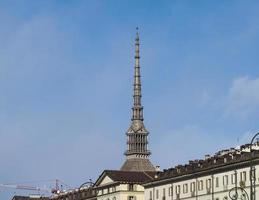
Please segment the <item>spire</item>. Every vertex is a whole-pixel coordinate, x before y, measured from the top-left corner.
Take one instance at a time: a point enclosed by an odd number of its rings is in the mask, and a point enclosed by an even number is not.
[[[148,149],[148,135],[149,133],[147,129],[145,128],[143,120],[143,108],[141,102],[141,83],[140,66],[139,61],[140,63],[139,46],[139,38],[138,27],[135,40],[135,59],[134,74],[133,105],[132,109],[133,113],[131,121],[132,121],[130,126],[126,133],[127,137],[127,149],[124,154],[126,155],[126,160],[121,168],[122,171],[155,171],[155,169],[151,162],[149,161],[149,157],[151,153]]]
[[[140,68],[140,64],[139,45],[139,38],[138,27],[135,29],[137,30],[136,34],[135,45],[135,58],[134,77],[134,84],[133,103],[133,109],[132,107],[133,113],[132,120],[139,120],[143,121],[143,108],[141,104],[141,81]]]

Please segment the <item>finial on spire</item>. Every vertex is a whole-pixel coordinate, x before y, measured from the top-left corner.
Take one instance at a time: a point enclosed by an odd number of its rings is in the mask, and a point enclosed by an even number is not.
[[[136,29],[136,40],[139,40],[139,30],[138,32],[139,28],[137,26]]]

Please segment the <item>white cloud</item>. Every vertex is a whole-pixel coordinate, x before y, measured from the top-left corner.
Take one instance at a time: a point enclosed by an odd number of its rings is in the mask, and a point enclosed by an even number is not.
[[[247,116],[256,112],[259,107],[259,78],[254,79],[250,79],[250,78],[246,76],[247,77],[241,77],[233,80],[232,84],[228,92],[226,109],[226,113],[227,115],[231,115],[243,117],[247,117]]]

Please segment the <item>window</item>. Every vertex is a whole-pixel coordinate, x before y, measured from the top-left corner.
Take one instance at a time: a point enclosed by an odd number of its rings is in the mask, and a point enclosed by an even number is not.
[[[223,178],[223,185],[226,186],[228,185],[228,175],[224,175]]]
[[[180,194],[180,185],[176,185],[178,186],[175,186],[175,190],[176,194]]]
[[[156,190],[156,199],[160,198],[159,197],[159,190]]]
[[[194,192],[195,190],[195,182],[192,182],[190,188],[191,186],[191,192]]]
[[[198,183],[198,190],[201,190],[199,191],[203,190],[203,180],[200,180]]]
[[[128,184],[128,190],[130,191],[134,191],[134,185],[132,184]]]
[[[164,187],[163,190],[163,195],[162,200],[165,200],[166,196],[165,198],[165,194],[166,192]]]
[[[242,171],[244,172],[240,172],[240,177],[241,181],[246,182],[246,171]]]
[[[165,188],[163,188],[163,195],[165,198],[165,192],[166,194]]]
[[[216,177],[215,182],[215,186],[218,187],[219,187],[219,177]]]
[[[188,193],[188,184],[187,183],[183,185],[183,193]]]
[[[133,197],[135,196],[128,196],[128,200],[135,200],[137,199]]]
[[[236,175],[235,174],[231,174],[231,184],[235,184],[236,182],[236,178],[235,177]]]
[[[211,179],[207,179],[206,182],[206,188],[209,189],[211,188]]]
[[[168,196],[172,196],[173,192],[173,187],[169,187],[168,190]]]

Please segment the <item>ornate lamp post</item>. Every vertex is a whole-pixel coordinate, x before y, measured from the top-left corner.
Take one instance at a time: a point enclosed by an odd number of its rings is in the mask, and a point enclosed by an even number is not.
[[[232,188],[229,192],[229,196],[231,200],[249,200],[249,196],[247,192],[241,187],[236,187]]]
[[[249,200],[249,196],[245,189],[241,187],[238,187],[237,182],[237,172],[235,169],[235,187],[231,189],[230,188],[229,195],[229,196],[231,200],[240,200],[238,199],[245,200]]]
[[[252,151],[252,145],[254,144],[254,140],[258,137],[259,133],[258,133],[256,134],[255,134],[251,141],[250,146],[251,159],[250,166],[250,200],[256,200],[256,169],[254,165],[253,166],[253,161],[254,153]]]
[[[89,179],[89,181],[85,182],[84,183],[80,185],[79,190],[83,187],[89,187],[93,186],[94,182],[93,184],[92,179]]]
[[[251,155],[250,164],[250,200],[256,200],[256,169],[253,161],[254,155],[252,147],[254,143],[254,141],[259,135],[259,133],[258,133],[254,135],[250,143],[250,151]],[[235,182],[236,184],[234,188],[233,188],[229,191],[229,195],[230,199],[235,200],[241,199],[243,200],[247,200],[249,199],[249,195],[247,193],[244,188],[240,187],[237,186],[237,173],[235,170]]]

